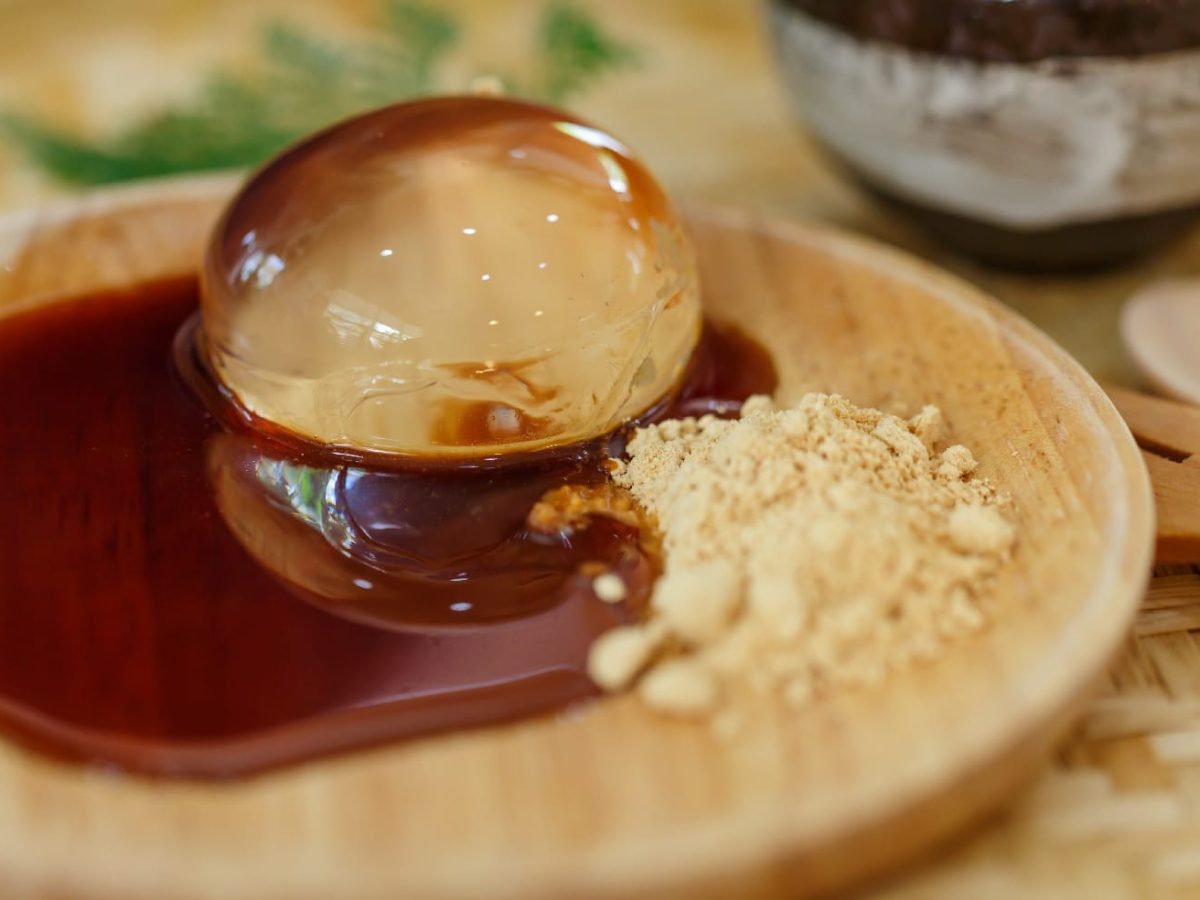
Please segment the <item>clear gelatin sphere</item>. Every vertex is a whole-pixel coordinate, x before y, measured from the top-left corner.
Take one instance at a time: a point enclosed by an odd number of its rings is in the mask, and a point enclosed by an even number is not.
[[[202,280],[204,347],[213,372],[252,414],[312,440],[354,449],[407,454],[479,456],[580,441],[603,433],[653,405],[679,382],[701,326],[693,251],[662,188],[622,142],[558,110],[497,98],[453,97],[397,105],[339,124],[284,153],[256,174],[231,204],[210,245]]]

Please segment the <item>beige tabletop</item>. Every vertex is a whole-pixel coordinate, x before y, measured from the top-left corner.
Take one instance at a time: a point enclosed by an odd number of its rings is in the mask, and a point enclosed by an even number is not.
[[[1026,277],[990,271],[947,254],[877,208],[837,175],[790,114],[772,66],[760,4],[745,0],[594,0],[577,4],[638,52],[637,65],[607,75],[569,101],[583,114],[613,129],[639,150],[679,199],[723,202],[792,217],[817,218],[878,237],[926,256],[990,290],[1051,334],[1103,381],[1138,385],[1116,335],[1119,306],[1135,287],[1152,279],[1200,272],[1200,231],[1138,266],[1085,277]],[[1165,569],[1156,578],[1128,649],[1072,738],[1038,780],[989,826],[920,867],[865,895],[876,898],[1200,898],[1200,566]],[[253,77],[263,66],[258,35],[264,22],[286,20],[336,42],[352,42],[371,32],[383,4],[376,0],[0,0],[0,113],[29,114],[88,140],[103,140],[158,109],[188,102],[202,80],[218,69]],[[543,3],[489,0],[441,0],[462,24],[463,35],[436,79],[439,90],[464,90],[473,74],[523,72]],[[58,182],[0,135],[0,212],[36,206],[87,189]]]

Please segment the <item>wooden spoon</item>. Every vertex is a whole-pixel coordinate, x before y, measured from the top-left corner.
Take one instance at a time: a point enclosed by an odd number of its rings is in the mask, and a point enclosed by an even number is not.
[[[1200,408],[1111,386],[1107,391],[1138,442],[1151,477],[1156,503],[1157,524],[1156,561],[1160,563],[1188,563],[1200,560]]]
[[[1121,324],[1122,337],[1129,352],[1146,379],[1161,393],[1194,404],[1200,404],[1200,279],[1159,282],[1143,289],[1130,299],[1123,310]]]

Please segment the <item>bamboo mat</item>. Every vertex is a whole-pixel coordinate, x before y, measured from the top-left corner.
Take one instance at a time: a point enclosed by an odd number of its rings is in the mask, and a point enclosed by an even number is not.
[[[1148,898],[1166,900],[1200,897],[1200,643],[1200,568],[1192,565],[1159,568],[1127,648],[1071,737],[1038,780],[995,821],[933,860],[863,896],[875,900],[1028,898],[1032,900],[1106,900],[1110,898]]]
[[[585,3],[609,28],[642,47],[641,69],[609,79],[575,103],[581,112],[611,126],[639,148],[676,194],[834,222],[896,243],[958,271],[1008,302],[1056,338],[1104,381],[1138,386],[1117,339],[1116,321],[1121,302],[1139,284],[1156,277],[1200,274],[1200,233],[1141,265],[1087,278],[1022,277],[991,272],[950,257],[878,210],[840,179],[789,117],[767,54],[758,4],[749,0],[597,0]],[[1039,779],[992,822],[927,862],[861,895],[870,900],[1029,898],[1038,900],[1200,897],[1200,566],[1159,569],[1126,650],[1074,733]],[[0,110],[18,105],[95,133],[183,92],[205,67],[245,54],[252,23],[263,16],[287,15],[338,32],[364,27],[377,5],[367,0],[299,4],[229,0],[0,0]],[[495,60],[540,3],[447,0],[476,34],[465,51],[478,59]],[[34,205],[67,192],[0,143],[0,209]]]

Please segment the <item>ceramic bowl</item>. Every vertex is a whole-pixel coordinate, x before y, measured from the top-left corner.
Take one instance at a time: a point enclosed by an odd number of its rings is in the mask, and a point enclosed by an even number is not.
[[[1116,263],[1158,247],[1188,227],[1200,214],[1200,0],[770,0],[772,34],[781,72],[795,106],[810,130],[866,187],[949,244],[987,262],[1023,268],[1074,268]]]

